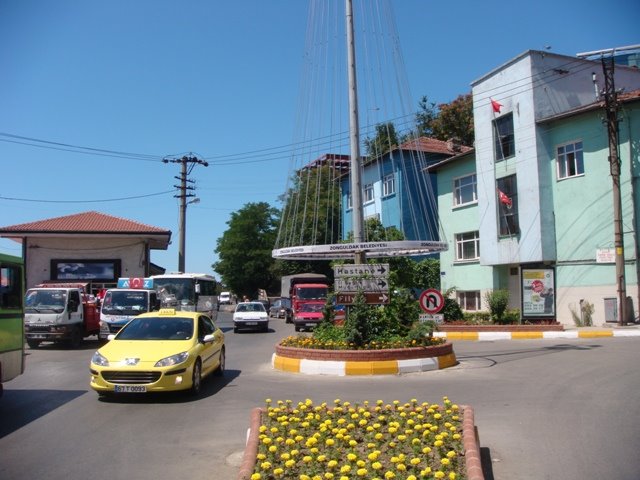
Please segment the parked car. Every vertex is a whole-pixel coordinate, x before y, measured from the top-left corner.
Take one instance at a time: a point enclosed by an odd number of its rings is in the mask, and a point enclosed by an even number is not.
[[[228,305],[232,303],[232,297],[230,292],[222,292],[219,294],[218,303],[221,305]]]
[[[146,313],[135,317],[115,335],[110,335],[108,343],[95,352],[90,362],[91,381],[89,386],[101,395],[109,394],[159,392],[179,390],[189,390],[194,394],[199,394],[201,387],[202,379],[211,374],[223,375],[225,366],[225,349],[224,334],[213,322],[209,316],[198,312],[178,311],[174,309],[162,309],[158,311]]]
[[[257,301],[252,302],[242,302],[237,304],[235,311],[233,315],[234,331],[236,333],[241,329],[246,329],[268,331],[269,317],[263,303]]]
[[[274,301],[270,307],[269,312],[270,316],[278,318],[288,318],[291,314],[291,303],[290,299],[286,298],[279,298]]]

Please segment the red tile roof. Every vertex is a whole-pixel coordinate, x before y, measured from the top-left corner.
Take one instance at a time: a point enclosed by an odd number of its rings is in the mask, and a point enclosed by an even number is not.
[[[171,231],[129,220],[93,211],[76,214],[5,227],[0,227],[0,234],[14,234],[53,233],[63,233],[118,234],[171,235]]]

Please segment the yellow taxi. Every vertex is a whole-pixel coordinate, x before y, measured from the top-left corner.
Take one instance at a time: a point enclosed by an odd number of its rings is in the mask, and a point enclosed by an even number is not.
[[[138,393],[189,390],[196,395],[200,392],[203,378],[211,374],[223,375],[225,366],[225,351],[224,334],[207,315],[197,312],[177,311],[173,309],[163,309],[136,316],[115,335],[110,335],[108,343],[94,353],[90,363],[91,382],[89,386],[101,395],[124,393]]]

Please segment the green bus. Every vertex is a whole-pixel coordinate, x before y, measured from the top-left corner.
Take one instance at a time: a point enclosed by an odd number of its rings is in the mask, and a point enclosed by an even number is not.
[[[25,363],[24,356],[24,271],[22,258],[0,253],[0,396],[2,395],[4,383],[16,377],[24,372]]]

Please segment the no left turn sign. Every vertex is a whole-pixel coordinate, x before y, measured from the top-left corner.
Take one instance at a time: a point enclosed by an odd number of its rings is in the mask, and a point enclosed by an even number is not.
[[[435,289],[427,289],[420,294],[419,303],[422,310],[430,314],[434,314],[440,312],[444,306],[444,298],[441,292]]]

